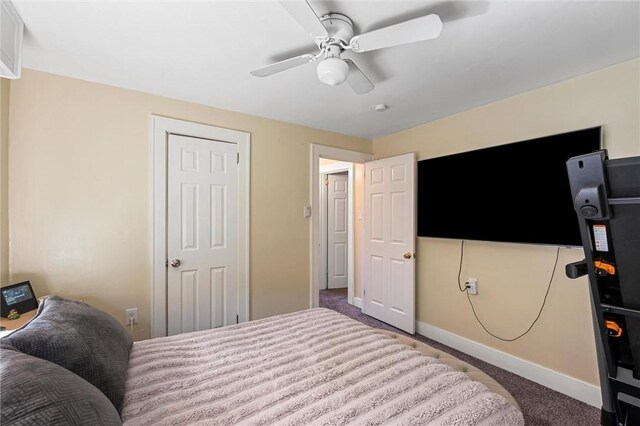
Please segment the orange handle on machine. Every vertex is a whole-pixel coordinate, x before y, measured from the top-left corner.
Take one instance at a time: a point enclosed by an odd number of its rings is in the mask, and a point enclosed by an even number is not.
[[[614,265],[607,263],[603,261],[598,260],[594,262],[594,264],[595,268],[603,271],[610,275],[615,275],[616,270]]]
[[[607,330],[608,335],[611,337],[620,337],[622,334],[622,328],[614,321],[610,320],[606,320],[605,323]]]

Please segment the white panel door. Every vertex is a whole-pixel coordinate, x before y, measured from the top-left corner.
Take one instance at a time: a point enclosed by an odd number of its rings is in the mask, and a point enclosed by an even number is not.
[[[167,325],[168,335],[222,326],[237,323],[237,274],[238,204],[237,185],[238,179],[237,148],[235,144],[182,136],[170,135],[168,140],[167,249],[168,260],[167,287]]]
[[[363,247],[364,257],[364,294],[363,309],[365,313],[411,334],[415,333],[415,267],[414,263],[415,241],[415,154],[411,153],[365,163],[365,235]]]
[[[328,264],[328,288],[332,289],[337,288],[346,288],[348,283],[348,174],[330,174],[328,177],[328,192],[327,199],[328,209],[327,231],[328,229],[327,242],[328,254],[327,258]]]

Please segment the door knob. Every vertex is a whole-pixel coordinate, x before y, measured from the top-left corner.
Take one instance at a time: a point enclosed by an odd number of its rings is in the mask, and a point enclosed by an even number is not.
[[[407,259],[411,259],[412,256],[410,252],[406,252],[405,254],[404,252],[404,258]]]
[[[172,267],[174,267],[175,268],[180,266],[181,265],[181,261],[178,259],[172,259],[170,263]]]

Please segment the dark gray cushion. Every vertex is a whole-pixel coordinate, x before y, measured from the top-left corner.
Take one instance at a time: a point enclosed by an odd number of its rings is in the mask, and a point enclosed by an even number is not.
[[[5,425],[117,425],[121,424],[119,415],[112,403],[95,387],[75,374],[53,363],[20,352],[6,345],[0,345],[0,424]]]
[[[125,328],[109,315],[86,304],[52,295],[43,301],[35,318],[24,327],[3,338],[2,342],[10,345],[27,354],[53,362],[71,371],[89,382],[102,391],[113,404],[119,413],[121,412],[127,366],[132,344],[132,340]]]

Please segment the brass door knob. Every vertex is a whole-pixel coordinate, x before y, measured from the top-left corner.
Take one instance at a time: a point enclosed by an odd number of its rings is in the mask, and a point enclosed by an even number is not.
[[[404,255],[405,260],[406,259],[410,259],[412,258],[412,254],[410,252],[406,252]]]

